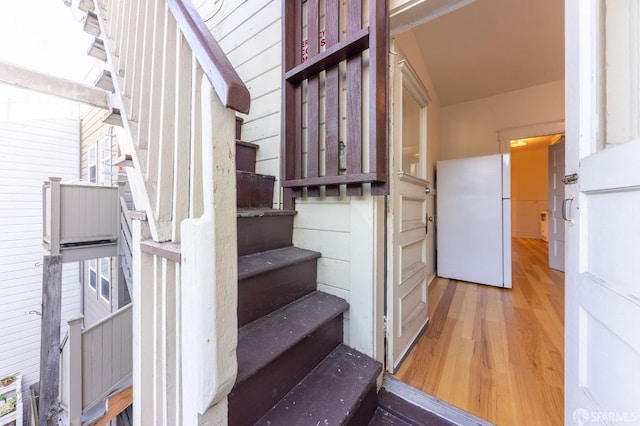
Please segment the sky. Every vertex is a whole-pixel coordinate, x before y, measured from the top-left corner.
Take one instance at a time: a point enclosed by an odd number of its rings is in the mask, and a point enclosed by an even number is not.
[[[83,81],[94,61],[85,54],[93,37],[83,32],[81,18],[75,19],[70,8],[64,5],[63,0],[0,0],[0,60],[13,63],[42,72],[77,81]]]

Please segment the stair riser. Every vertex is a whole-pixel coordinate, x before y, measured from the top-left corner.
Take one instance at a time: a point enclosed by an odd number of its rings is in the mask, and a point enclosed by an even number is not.
[[[377,392],[376,385],[374,382],[369,389],[365,397],[351,419],[346,423],[350,426],[363,426],[368,425],[370,420],[374,414],[377,408]]]
[[[316,289],[316,281],[317,265],[316,258],[308,261],[271,271],[239,281],[238,286],[238,316],[239,328],[305,295],[310,293]]]
[[[237,172],[237,208],[271,208],[273,203],[273,195],[275,178],[273,176],[255,175]]]
[[[281,215],[277,216],[247,217],[237,217],[238,253],[239,256],[287,247],[292,245],[293,221],[293,216],[287,215],[288,216]]]
[[[248,146],[237,143],[236,146],[236,169],[238,170],[250,172],[255,172],[256,153],[256,149]]]
[[[229,424],[233,426],[246,425],[252,425],[285,395],[342,341],[343,335],[342,314],[324,325],[256,374],[234,388],[229,396]]]

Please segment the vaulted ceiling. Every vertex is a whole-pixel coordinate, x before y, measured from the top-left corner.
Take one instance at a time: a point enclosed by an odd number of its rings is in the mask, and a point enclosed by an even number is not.
[[[413,29],[425,63],[430,73],[442,106],[446,106],[564,79],[564,0],[477,0],[470,4]]]

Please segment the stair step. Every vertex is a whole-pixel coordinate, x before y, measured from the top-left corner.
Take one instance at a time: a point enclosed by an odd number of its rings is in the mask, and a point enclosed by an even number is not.
[[[87,52],[88,55],[97,59],[103,62],[106,62],[107,56],[103,40],[95,37]]]
[[[236,170],[237,186],[237,208],[270,208],[273,204],[273,188],[275,180],[274,176],[263,175],[250,172]]]
[[[366,424],[376,410],[376,380],[383,368],[380,363],[357,351],[341,344],[331,353],[275,406],[255,424],[260,425],[329,425]]]
[[[388,422],[390,416],[398,420],[392,423],[378,423],[370,422],[369,425],[419,425],[442,426],[452,426],[455,424],[436,414],[410,402],[392,392],[387,391],[383,386],[378,393],[378,409],[388,414],[385,417]]]
[[[288,304],[300,297],[313,292],[316,288],[316,282],[317,264],[316,259],[320,257],[320,253],[293,247],[287,247],[238,257],[238,320],[239,326],[243,326]]]
[[[112,77],[110,71],[106,70],[103,70],[94,82],[94,86],[101,89],[111,92],[114,92],[115,90]]]
[[[239,329],[237,354],[238,362],[238,373],[235,386],[229,397],[229,405],[230,425],[246,425],[253,424],[271,408],[338,345],[342,342],[342,314],[348,307],[346,301],[335,296],[316,291]]]
[[[91,35],[96,37],[100,35],[101,31],[99,21],[97,16],[94,12],[88,11],[85,16],[83,23],[83,30],[87,33]]]
[[[292,245],[293,222],[293,218],[296,212],[291,210],[263,209],[239,209],[237,215],[237,224],[238,254],[239,256],[287,247]]]
[[[259,146],[255,144],[238,140],[236,140],[236,169],[242,171],[255,172],[256,156],[257,150]]]

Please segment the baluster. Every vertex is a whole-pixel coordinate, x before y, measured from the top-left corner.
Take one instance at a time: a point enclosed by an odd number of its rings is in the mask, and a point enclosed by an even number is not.
[[[306,176],[311,178],[319,175],[319,130],[320,125],[319,120],[320,113],[319,109],[320,99],[320,93],[319,89],[320,81],[319,76],[315,75],[308,79],[307,92],[307,164]],[[320,31],[319,24],[319,0],[307,0],[307,38],[308,42],[309,58],[312,58],[319,53],[319,35]],[[320,195],[318,186],[308,189],[308,196],[315,197]]]
[[[362,172],[362,145],[363,141],[362,134],[362,60],[361,55],[357,55],[347,60],[347,75],[346,77],[347,103],[346,109],[347,113],[346,139],[347,169],[347,174],[357,174]],[[362,1],[351,1],[347,3],[347,36],[351,36],[362,28]],[[347,195],[352,196],[358,196],[362,195],[362,185],[347,185]]]
[[[131,51],[129,55],[131,57],[128,61],[126,74],[128,77],[125,85],[129,84],[128,89],[131,96],[128,119],[137,123],[139,117],[140,89],[140,84],[142,76],[142,65],[144,49],[143,43],[145,32],[145,19],[144,10],[146,4],[144,0],[135,0],[135,6],[134,10],[135,16],[135,36],[130,40],[129,45]]]
[[[192,59],[191,50],[182,34],[178,34],[177,43],[177,54],[176,67],[177,71],[176,84],[176,90],[177,100],[175,104],[175,114],[176,118],[174,132],[175,151],[173,197],[173,218],[172,241],[181,241],[180,229],[182,221],[189,217],[189,192],[183,189],[189,187],[189,168],[191,145],[191,104],[192,76]]]
[[[137,34],[136,33],[137,8],[138,0],[128,0],[127,4],[126,29],[126,37],[122,40],[121,48],[123,53],[121,59],[121,66],[123,69],[124,78],[123,95],[130,99],[132,95],[132,77],[131,72],[133,67],[134,57],[134,47]],[[130,110],[130,104],[128,109],[126,110]]]
[[[190,126],[191,132],[190,173],[190,198],[189,215],[192,219],[199,217],[204,213],[202,163],[203,159],[201,155],[202,149],[202,135],[200,131],[202,124],[201,79],[202,81],[203,71],[194,56],[192,70],[193,68],[191,95],[191,122]]]
[[[337,176],[339,173],[339,162],[340,118],[339,85],[339,68],[337,65],[326,71],[325,88],[326,97],[325,100],[325,175],[330,176]],[[328,48],[338,42],[340,37],[340,5],[339,0],[326,0],[326,47]],[[338,196],[341,189],[337,186],[326,186],[326,190],[325,194],[328,196]]]
[[[158,122],[159,134],[158,138],[161,145],[159,153],[158,165],[156,213],[156,220],[164,222],[171,221],[172,214],[174,169],[173,171],[174,151],[175,105],[176,101],[176,55],[177,25],[175,20],[165,5],[164,22],[163,52],[160,83],[162,87],[160,118]]]

